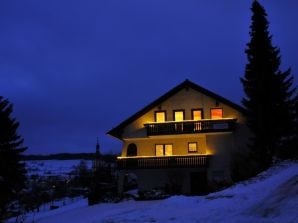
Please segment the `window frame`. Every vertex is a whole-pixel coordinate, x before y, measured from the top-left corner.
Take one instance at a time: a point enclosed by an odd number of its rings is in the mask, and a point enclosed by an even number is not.
[[[183,120],[182,121],[184,121],[185,119],[185,109],[176,109],[174,110],[173,111],[173,121],[176,121],[175,118],[175,113],[178,112],[183,112]],[[180,121],[178,121],[176,122],[182,122]]]
[[[212,117],[212,110],[217,109],[221,109],[222,111],[222,115],[221,119],[223,119],[224,115],[224,109],[221,107],[216,107],[214,108],[210,108],[210,119],[214,119]]]
[[[169,143],[165,143],[167,144],[155,144],[155,156],[157,157],[161,157],[166,156],[166,149],[166,145],[170,145],[172,149],[172,155],[167,155],[168,156],[172,156],[173,154],[173,144]],[[162,146],[163,151],[163,155],[159,156],[157,156],[156,147],[158,146]]]
[[[126,153],[126,157],[133,157],[138,156],[138,148],[136,144],[135,143],[131,143],[127,145]]]
[[[173,144],[164,144],[164,156],[172,156],[173,154]],[[166,155],[166,146],[171,146],[171,155]]]
[[[192,109],[191,110],[191,119],[194,120],[194,111],[201,111],[201,120],[205,119],[204,118],[204,113],[203,108],[194,108]],[[195,120],[198,121],[200,120]]]
[[[167,114],[166,110],[157,110],[159,111],[155,111],[154,114],[154,119],[156,123],[157,121],[157,113],[164,113],[165,114],[165,118],[164,122],[168,121],[167,120]],[[164,123],[162,122],[157,122],[160,123]]]
[[[163,153],[162,151],[163,155],[161,156],[164,156],[164,144],[155,144],[155,155],[156,157],[160,157],[160,155],[157,155],[157,146],[162,146],[162,149]]]
[[[198,153],[198,142],[188,142],[188,153]],[[196,144],[196,151],[190,151],[190,144]]]

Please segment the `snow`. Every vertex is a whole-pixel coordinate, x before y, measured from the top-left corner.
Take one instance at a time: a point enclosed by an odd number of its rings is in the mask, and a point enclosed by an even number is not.
[[[39,212],[32,212],[28,214],[25,218],[27,218],[27,221],[31,223],[36,221],[34,220],[39,217],[42,216],[42,218],[48,217],[56,215],[82,207],[86,207],[88,204],[87,200],[82,198],[83,197],[76,197],[76,198],[69,199],[71,198],[66,198],[65,200],[51,203],[52,204],[48,203],[41,207],[41,211]],[[49,205],[53,205],[51,204],[60,206],[60,208],[49,211]],[[62,202],[63,203],[69,204],[64,206],[63,206]]]
[[[138,201],[130,200],[117,203],[103,203],[92,206],[87,206],[87,201],[83,199],[61,208],[51,211],[29,215],[26,219],[27,223],[33,222],[40,223],[55,223],[59,222],[70,223],[100,223],[157,222],[164,223],[169,222],[173,223],[178,222],[202,222],[206,223],[211,222],[227,222],[262,223],[266,222],[277,223],[291,223],[298,222],[298,162],[287,162],[278,164],[256,177],[221,191],[204,196],[173,196],[165,200],[143,201]]]

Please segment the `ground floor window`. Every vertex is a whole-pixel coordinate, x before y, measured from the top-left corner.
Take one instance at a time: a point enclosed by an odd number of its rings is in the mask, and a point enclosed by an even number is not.
[[[200,142],[188,142],[188,153],[193,153],[202,154],[200,155],[206,154],[206,148],[203,148],[205,147],[201,145],[200,147]]]
[[[189,142],[188,145],[188,152],[190,153],[194,153],[198,151],[198,147],[197,142]]]
[[[173,154],[172,151],[172,146],[173,148],[172,144],[156,144],[155,146],[155,150],[156,156],[171,156]]]
[[[127,152],[127,156],[137,156],[137,148],[136,144],[132,143],[128,145]]]

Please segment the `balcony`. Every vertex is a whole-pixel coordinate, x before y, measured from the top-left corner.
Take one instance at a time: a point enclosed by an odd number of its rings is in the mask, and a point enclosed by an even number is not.
[[[233,131],[235,127],[235,124],[237,119],[227,118],[229,119],[209,119],[194,121],[172,122],[152,123],[148,123],[144,124],[145,127],[147,131],[147,136],[161,135],[182,134],[201,133],[218,132],[222,132]]]
[[[118,168],[121,169],[148,169],[169,168],[187,168],[204,167],[208,167],[210,158],[211,158],[211,155],[191,155],[189,156],[177,156],[155,157],[119,157],[117,161]]]

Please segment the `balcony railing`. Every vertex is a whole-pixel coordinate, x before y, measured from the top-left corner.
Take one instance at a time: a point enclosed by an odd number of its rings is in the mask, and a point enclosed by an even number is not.
[[[157,135],[180,134],[200,133],[215,132],[220,132],[231,131],[235,128],[236,119],[217,119],[215,120],[210,119],[206,120],[190,121],[177,122],[173,122],[153,123],[148,123],[144,124],[145,127],[147,131],[147,136]]]
[[[140,157],[118,158],[117,163],[119,169],[147,169],[168,168],[181,168],[202,167],[206,167],[209,165],[209,161],[211,157],[211,155],[193,155],[189,156],[177,156],[155,157]]]

